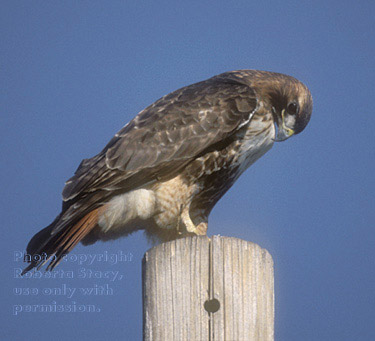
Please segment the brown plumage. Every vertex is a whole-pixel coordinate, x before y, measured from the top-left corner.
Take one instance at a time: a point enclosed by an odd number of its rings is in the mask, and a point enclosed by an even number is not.
[[[274,141],[281,141],[302,131],[310,119],[312,108],[312,100],[308,88],[293,77],[271,72],[251,70],[239,70],[225,73],[183,88],[165,96],[142,111],[115,135],[99,154],[90,159],[83,160],[72,178],[68,180],[63,191],[63,209],[53,223],[35,235],[27,246],[27,253],[32,255],[44,253],[53,257],[49,268],[56,266],[60,259],[80,241],[87,245],[99,240],[107,240],[120,237],[142,228],[151,239],[168,240],[190,234],[206,234],[209,213],[216,203],[248,167],[272,147]],[[41,261],[33,261],[25,270],[41,265]]]

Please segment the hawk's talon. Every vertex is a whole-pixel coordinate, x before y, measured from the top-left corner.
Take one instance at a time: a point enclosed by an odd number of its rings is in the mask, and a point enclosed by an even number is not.
[[[206,235],[207,233],[208,224],[204,222],[200,223],[200,224],[196,226],[195,231],[192,233],[195,233],[197,235]]]

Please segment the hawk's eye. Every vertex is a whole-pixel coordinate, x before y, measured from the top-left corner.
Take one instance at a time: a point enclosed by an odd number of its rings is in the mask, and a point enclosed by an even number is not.
[[[299,105],[295,102],[290,102],[287,107],[287,112],[291,115],[297,115],[299,111]]]

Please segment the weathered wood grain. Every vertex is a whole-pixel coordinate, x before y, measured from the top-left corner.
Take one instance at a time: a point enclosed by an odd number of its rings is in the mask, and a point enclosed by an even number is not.
[[[192,237],[161,244],[146,252],[143,265],[144,340],[263,340],[273,340],[274,328],[274,291],[272,258],[266,250],[251,242],[229,237],[214,236],[210,239],[206,237]]]

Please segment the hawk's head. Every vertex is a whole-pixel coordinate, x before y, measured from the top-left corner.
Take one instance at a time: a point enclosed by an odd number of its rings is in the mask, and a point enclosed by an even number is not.
[[[271,87],[266,86],[263,90],[268,92],[267,97],[269,99],[271,108],[274,118],[274,122],[277,127],[278,132],[275,141],[283,141],[291,136],[299,133],[304,130],[310,119],[313,105],[311,93],[305,85],[296,79],[292,77],[280,74],[276,74],[275,81],[271,81]]]
[[[283,141],[293,135],[300,133],[306,126],[310,119],[312,111],[312,97],[309,90],[304,84],[293,77],[283,74],[265,71],[251,70],[240,70],[231,74],[231,77],[249,85],[254,89],[258,99],[262,101],[267,110],[271,110],[274,118],[274,122],[278,132],[275,141]]]

